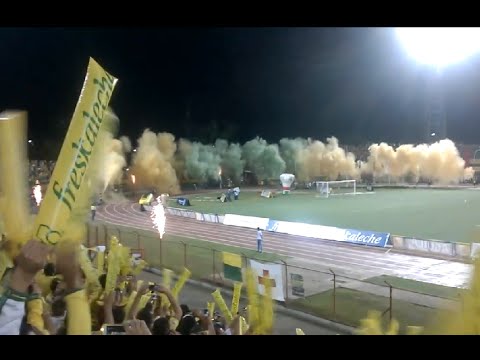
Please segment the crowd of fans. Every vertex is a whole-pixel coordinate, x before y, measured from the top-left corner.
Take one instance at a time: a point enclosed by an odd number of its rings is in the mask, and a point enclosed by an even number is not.
[[[192,310],[186,305],[180,304],[170,289],[164,286],[138,280],[132,273],[117,277],[115,289],[107,292],[106,287],[108,269],[100,273],[98,280],[99,290],[88,282],[79,260],[79,247],[72,244],[57,245],[54,249],[34,240],[30,241],[20,249],[13,248],[12,243],[2,240],[0,250],[0,263],[7,264],[0,283],[0,335],[79,335],[96,334],[159,335],[205,335],[242,334],[241,326],[245,319],[238,315],[228,324],[219,313],[210,314],[205,311]],[[18,254],[13,262],[8,260],[16,250]]]

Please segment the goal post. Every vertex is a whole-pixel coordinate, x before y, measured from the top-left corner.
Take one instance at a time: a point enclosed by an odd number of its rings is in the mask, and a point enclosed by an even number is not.
[[[321,197],[327,197],[338,195],[356,195],[356,180],[341,180],[339,181],[316,181],[316,189]]]

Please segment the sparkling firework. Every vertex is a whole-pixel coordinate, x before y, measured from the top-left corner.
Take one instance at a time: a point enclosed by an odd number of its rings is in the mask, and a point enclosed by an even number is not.
[[[159,233],[160,239],[162,239],[165,232],[166,219],[164,207],[161,200],[161,197],[157,197],[157,203],[152,209],[151,217],[153,224],[153,228],[155,228],[158,232]]]
[[[33,190],[33,195],[34,195],[37,206],[39,206],[42,200],[42,196],[41,185],[40,185],[37,180],[35,187],[34,185]]]

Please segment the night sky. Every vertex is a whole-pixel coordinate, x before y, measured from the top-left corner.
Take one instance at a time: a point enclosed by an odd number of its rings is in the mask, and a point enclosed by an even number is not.
[[[273,142],[283,137],[311,137],[322,139],[335,134],[343,143],[363,143],[372,141],[415,142],[423,140],[422,125],[425,97],[425,87],[429,69],[418,65],[405,55],[391,28],[210,28],[95,29],[55,28],[17,29],[1,28],[0,33],[1,55],[0,62],[2,85],[0,91],[0,107],[29,110],[29,134],[37,143],[62,141],[72,115],[84,78],[89,56],[93,57],[108,71],[119,79],[111,104],[121,121],[120,133],[136,139],[147,126],[155,131],[167,131],[193,140],[212,141],[217,137],[243,142],[257,135]],[[448,68],[444,74],[445,97],[448,114],[448,134],[453,140],[466,143],[480,143],[480,56],[465,63]]]

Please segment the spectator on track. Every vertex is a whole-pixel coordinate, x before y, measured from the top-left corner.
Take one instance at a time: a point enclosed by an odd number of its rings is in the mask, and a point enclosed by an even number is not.
[[[258,226],[257,228],[257,238],[256,236],[257,242],[257,252],[262,253],[263,251],[263,234],[260,228]]]

